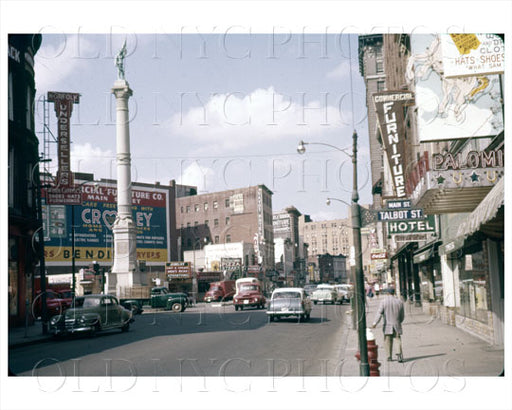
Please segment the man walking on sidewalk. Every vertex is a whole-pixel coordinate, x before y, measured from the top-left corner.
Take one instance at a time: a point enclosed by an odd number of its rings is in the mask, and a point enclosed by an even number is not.
[[[376,327],[382,317],[384,317],[383,328],[385,343],[385,348],[387,355],[387,360],[392,361],[393,342],[395,338],[397,342],[398,360],[401,364],[403,361],[402,345],[401,341],[402,327],[401,325],[404,319],[404,307],[403,302],[394,296],[395,291],[392,287],[386,290],[388,293],[383,301],[382,300],[379,306],[372,328]]]

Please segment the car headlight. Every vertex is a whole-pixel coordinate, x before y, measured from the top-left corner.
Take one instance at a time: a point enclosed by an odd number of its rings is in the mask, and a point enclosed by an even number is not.
[[[50,320],[50,324],[52,325],[56,325],[61,319],[62,316],[60,315],[56,315],[58,316],[53,316]]]

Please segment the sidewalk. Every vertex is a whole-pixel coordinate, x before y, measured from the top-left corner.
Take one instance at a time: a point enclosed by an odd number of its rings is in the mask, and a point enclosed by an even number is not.
[[[49,333],[43,336],[42,325],[40,321],[36,321],[33,325],[30,325],[26,327],[19,327],[8,329],[8,343],[9,349],[31,345],[32,344],[44,342],[52,340],[52,335]]]
[[[472,376],[499,376],[504,368],[504,346],[494,346],[453,326],[445,324],[440,320],[423,313],[422,309],[406,302],[405,306],[405,319],[403,323],[402,341],[404,362],[400,364],[396,359],[396,346],[393,347],[393,361],[388,363],[384,349],[384,338],[382,328],[382,320],[372,332],[375,336],[378,347],[378,361],[380,365],[380,376],[424,376],[428,377],[447,376],[453,377]],[[359,367],[360,363],[354,356],[358,350],[358,332],[352,329],[352,319],[348,314],[345,323],[346,337],[342,351],[344,362],[342,376],[359,376]],[[384,296],[367,300],[366,317],[367,328],[372,325],[380,302]]]

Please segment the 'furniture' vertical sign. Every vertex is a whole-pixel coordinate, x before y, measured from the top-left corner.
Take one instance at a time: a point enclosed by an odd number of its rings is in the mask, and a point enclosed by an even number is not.
[[[406,193],[405,172],[407,168],[405,152],[404,111],[404,106],[414,103],[414,96],[412,92],[394,91],[388,91],[386,92],[373,94],[373,99],[379,123],[383,142],[387,155],[390,170],[394,187],[394,196],[398,198],[406,197]]]

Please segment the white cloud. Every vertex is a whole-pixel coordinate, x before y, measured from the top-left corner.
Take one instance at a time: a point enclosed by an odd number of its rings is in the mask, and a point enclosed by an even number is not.
[[[215,171],[208,167],[202,166],[195,162],[191,164],[181,172],[180,176],[176,180],[177,184],[196,186],[199,194],[200,193],[210,192],[215,182],[216,176]]]
[[[73,172],[78,172],[93,173],[96,177],[115,178],[116,168],[116,153],[110,150],[102,150],[101,148],[93,146],[89,143],[83,144],[73,144],[71,154],[71,168]]]
[[[82,35],[61,35],[43,36],[43,41],[41,47],[35,57],[35,73],[36,87],[39,91],[44,93],[49,90],[59,91],[64,87],[68,87],[73,84],[77,84],[73,76],[78,71],[87,71],[87,66],[92,72],[98,60],[101,56],[98,48],[98,44]],[[66,88],[66,91],[70,92],[78,90],[70,90]],[[68,83],[68,79],[74,79]]]
[[[342,119],[348,117],[340,112],[340,108],[330,104],[336,101],[329,101],[327,96],[315,95],[315,99],[306,95],[297,94],[292,97],[276,92],[272,86],[266,89],[257,89],[249,94],[235,93],[214,95],[206,103],[198,105],[181,114],[177,114],[172,117],[169,124],[172,133],[194,140],[201,144],[204,152],[225,152],[257,144],[277,143],[291,137],[296,140],[299,136],[306,134],[310,136],[336,130],[344,126]]]

